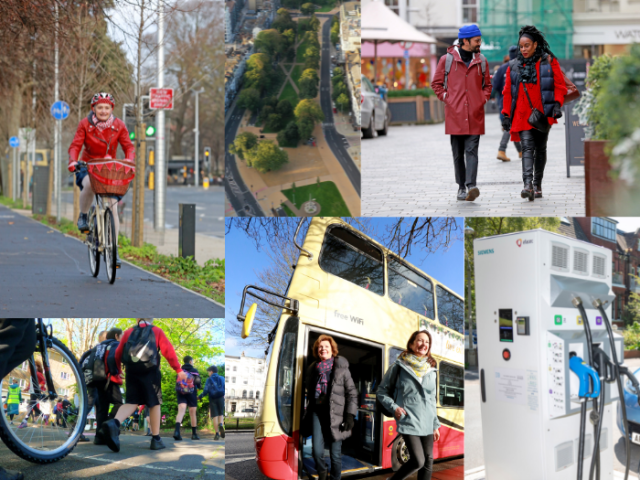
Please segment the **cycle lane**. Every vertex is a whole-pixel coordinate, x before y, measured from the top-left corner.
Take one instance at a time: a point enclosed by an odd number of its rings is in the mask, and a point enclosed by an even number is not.
[[[72,315],[79,317],[157,317],[166,318],[186,316],[220,318],[224,317],[224,307],[198,294],[185,289],[160,277],[140,269],[124,261],[113,285],[108,284],[103,265],[97,278],[92,277],[89,268],[87,247],[79,241],[0,205],[0,313],[9,317],[65,317]]]

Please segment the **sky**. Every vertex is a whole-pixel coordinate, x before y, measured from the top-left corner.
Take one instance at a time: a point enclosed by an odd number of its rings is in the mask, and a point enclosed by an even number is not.
[[[270,264],[270,260],[264,251],[258,252],[253,241],[247,238],[245,234],[234,228],[226,236],[226,319],[226,323],[237,323],[236,317],[240,305],[242,292],[246,285],[258,283],[256,273]],[[415,247],[410,255],[406,257],[409,262],[422,270],[460,295],[464,297],[464,262],[463,241],[461,240],[452,244],[446,252],[439,251],[425,257],[425,252]],[[263,357],[265,348],[252,349],[247,347],[243,340],[239,337],[234,337],[226,333],[226,355],[238,356],[244,351],[247,356]],[[370,219],[377,231],[383,232],[385,226],[391,223],[394,219],[386,218]],[[458,224],[462,229],[463,223],[461,218]]]
[[[640,227],[640,217],[610,217],[617,221],[618,221],[617,228],[627,233],[634,232]]]

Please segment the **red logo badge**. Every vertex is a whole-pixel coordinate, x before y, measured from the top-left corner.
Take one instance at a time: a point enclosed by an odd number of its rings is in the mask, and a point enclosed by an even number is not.
[[[516,242],[517,246],[520,247],[522,246],[522,239],[518,239]]]

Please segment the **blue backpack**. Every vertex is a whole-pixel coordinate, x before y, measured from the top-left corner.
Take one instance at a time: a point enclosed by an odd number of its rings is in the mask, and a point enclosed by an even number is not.
[[[208,393],[211,399],[218,399],[225,396],[225,391],[223,378],[216,374],[211,376],[211,383],[214,388],[209,388]]]

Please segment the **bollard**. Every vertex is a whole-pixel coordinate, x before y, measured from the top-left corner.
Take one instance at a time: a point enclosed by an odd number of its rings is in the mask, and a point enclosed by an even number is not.
[[[33,173],[33,188],[32,209],[32,213],[44,215],[47,213],[47,200],[49,189],[49,166],[35,166]]]
[[[196,219],[195,214],[196,208],[196,204],[179,204],[179,250],[178,255],[184,258],[191,256],[195,258],[195,239]]]
[[[209,186],[209,178],[205,176],[203,180],[203,188],[204,190],[208,190]]]

